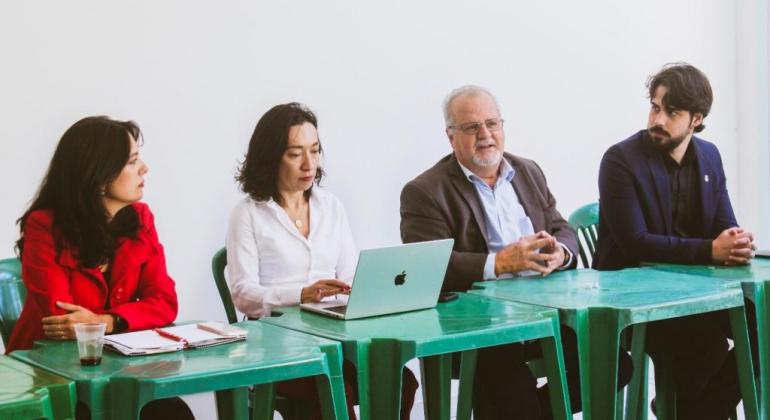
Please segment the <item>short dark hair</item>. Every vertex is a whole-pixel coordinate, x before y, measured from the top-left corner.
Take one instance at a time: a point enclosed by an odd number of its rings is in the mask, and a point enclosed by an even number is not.
[[[24,246],[24,231],[28,216],[35,210],[50,210],[53,214],[54,235],[58,253],[64,246],[76,249],[80,264],[85,267],[94,267],[111,260],[118,237],[136,237],[139,225],[138,216],[132,206],[125,206],[111,220],[103,201],[104,191],[119,175],[129,159],[131,147],[129,141],[132,136],[140,145],[143,140],[138,124],[132,121],[117,121],[105,116],[94,116],[81,119],[66,130],[59,142],[49,165],[48,170],[31,205],[17,221],[20,227],[21,235],[16,244],[17,251],[21,257]]]
[[[664,107],[688,111],[692,116],[698,112],[705,118],[709,113],[713,100],[712,88],[705,74],[690,64],[679,62],[666,64],[657,74],[650,76],[647,82],[649,97],[653,98],[658,87],[663,85],[668,91],[662,100]],[[694,128],[694,132],[701,132],[706,126],[702,123]]]
[[[263,115],[257,123],[250,140],[248,150],[236,176],[236,180],[240,185],[241,190],[257,201],[266,201],[272,198],[277,202],[281,203],[281,198],[278,193],[277,184],[278,173],[283,155],[287,147],[289,132],[292,126],[310,123],[317,129],[317,119],[314,113],[300,103],[292,102],[275,106]],[[319,165],[314,182],[319,185],[324,172]],[[310,197],[312,187],[305,192],[305,196]],[[321,152],[320,139],[319,140],[319,153]]]

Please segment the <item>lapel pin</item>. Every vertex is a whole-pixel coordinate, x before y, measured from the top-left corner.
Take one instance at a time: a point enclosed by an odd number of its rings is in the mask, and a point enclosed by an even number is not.
[[[709,181],[709,177],[706,173],[706,175],[704,175],[704,181],[708,183]]]

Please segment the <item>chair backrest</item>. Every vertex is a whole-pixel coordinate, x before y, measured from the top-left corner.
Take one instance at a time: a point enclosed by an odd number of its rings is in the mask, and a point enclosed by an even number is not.
[[[212,270],[215,282],[229,322],[230,324],[237,322],[237,316],[230,292],[225,276],[225,268],[227,264],[226,248],[223,248],[217,251],[212,259]]]
[[[3,342],[7,344],[14,327],[19,317],[26,298],[27,292],[21,277],[21,266],[20,261],[16,258],[0,259],[0,335],[2,336]]]
[[[577,231],[580,259],[584,268],[590,268],[593,259],[596,251],[596,246],[598,239],[598,233],[597,229],[599,220],[599,202],[587,204],[574,211],[570,216],[568,221],[573,228]]]

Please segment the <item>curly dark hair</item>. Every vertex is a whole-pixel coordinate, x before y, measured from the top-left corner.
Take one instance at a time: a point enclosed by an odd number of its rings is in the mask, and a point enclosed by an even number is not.
[[[103,192],[119,175],[130,158],[130,137],[141,143],[143,139],[138,125],[132,121],[117,121],[105,116],[95,116],[80,119],[64,133],[57,146],[45,176],[31,205],[17,221],[20,228],[20,236],[15,245],[20,257],[24,247],[24,230],[28,216],[35,210],[50,210],[53,214],[54,236],[58,253],[65,245],[75,249],[81,265],[85,267],[96,267],[109,261],[114,253],[117,237],[136,237],[140,222],[133,206],[126,206],[111,218],[103,203]]]
[[[705,118],[709,113],[713,100],[712,88],[706,75],[690,64],[679,62],[666,64],[657,74],[650,76],[647,82],[649,97],[653,98],[658,87],[663,86],[668,90],[662,101],[666,108],[688,111],[692,117],[699,112]],[[706,126],[702,123],[694,128],[694,132],[701,132]]]
[[[287,147],[290,127],[310,122],[317,130],[317,119],[314,113],[300,103],[293,102],[275,106],[263,115],[257,123],[250,140],[248,150],[236,176],[236,180],[240,185],[240,189],[258,201],[266,201],[271,198],[280,204],[282,200],[278,193],[277,184],[278,173],[283,155]],[[319,165],[314,182],[319,185],[324,175],[324,171]],[[312,187],[305,192],[305,198],[309,197],[312,191]]]

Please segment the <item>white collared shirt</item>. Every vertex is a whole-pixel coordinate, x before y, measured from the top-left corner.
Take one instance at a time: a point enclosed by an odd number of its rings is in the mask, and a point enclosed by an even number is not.
[[[231,215],[226,239],[228,280],[233,301],[237,309],[251,317],[269,316],[273,308],[300,304],[302,288],[322,279],[339,279],[351,284],[354,274],[358,255],[344,208],[338,198],[314,185],[309,202],[310,224],[308,238],[302,236],[282,207],[272,199],[262,202],[246,197],[235,207]]]

